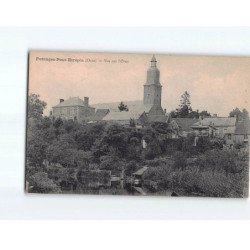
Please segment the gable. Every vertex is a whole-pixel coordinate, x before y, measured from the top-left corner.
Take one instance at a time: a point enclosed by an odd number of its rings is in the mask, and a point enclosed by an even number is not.
[[[192,130],[191,126],[195,125],[199,120],[200,119],[192,118],[172,118],[172,122],[173,120],[178,126],[181,131],[189,132],[192,131]]]

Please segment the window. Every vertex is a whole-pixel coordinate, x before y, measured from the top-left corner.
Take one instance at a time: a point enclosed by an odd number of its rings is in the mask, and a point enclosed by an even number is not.
[[[230,141],[232,137],[231,134],[228,134],[228,138]]]

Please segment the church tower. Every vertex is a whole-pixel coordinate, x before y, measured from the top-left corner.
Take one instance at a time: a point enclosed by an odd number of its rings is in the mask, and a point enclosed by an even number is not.
[[[155,56],[153,54],[153,56],[151,60],[151,67],[148,69],[147,74],[147,80],[145,85],[144,86],[144,93],[143,104],[146,106],[152,107],[154,106],[161,107],[161,97],[162,85],[161,85],[159,80],[160,78],[160,72],[156,65],[157,63]]]

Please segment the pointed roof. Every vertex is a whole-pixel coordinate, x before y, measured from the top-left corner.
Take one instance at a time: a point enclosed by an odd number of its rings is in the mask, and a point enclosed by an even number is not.
[[[151,62],[157,62],[155,56],[154,54],[151,60]]]
[[[150,115],[164,115],[164,112],[161,106],[159,105],[154,104],[151,108],[148,113]]]
[[[192,130],[191,126],[195,124],[199,121],[199,119],[193,118],[172,118],[172,121],[175,121],[179,127],[182,131],[188,132],[192,131]]]

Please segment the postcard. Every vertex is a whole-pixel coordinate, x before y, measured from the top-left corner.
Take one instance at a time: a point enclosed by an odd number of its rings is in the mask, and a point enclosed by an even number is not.
[[[250,106],[250,57],[171,55],[163,54],[67,52],[30,51],[29,56],[29,65],[27,111],[25,186],[26,193],[94,194],[99,195],[122,195],[215,197],[242,198],[248,197],[249,182]]]

